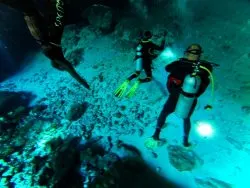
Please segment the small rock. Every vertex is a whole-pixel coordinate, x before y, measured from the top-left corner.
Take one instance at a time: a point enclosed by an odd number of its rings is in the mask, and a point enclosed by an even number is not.
[[[158,158],[158,154],[154,152],[152,152],[153,159],[154,158]]]
[[[123,115],[119,112],[117,112],[114,116],[118,118],[121,118],[122,116]]]
[[[161,170],[160,166],[159,168],[158,166],[156,169],[156,172],[160,172]]]
[[[122,111],[126,110],[126,106],[124,105],[123,105],[120,107]]]
[[[9,168],[9,169],[2,174],[2,177],[6,177],[13,176],[14,172],[14,168],[12,167]]]
[[[79,104],[78,103],[73,105],[72,105],[66,116],[68,120],[73,121],[75,121],[81,118],[82,116],[86,111],[88,106],[87,103]]]
[[[39,105],[35,106],[32,110],[33,113],[38,113],[43,111],[49,106],[45,105]]]
[[[139,136],[142,137],[144,135],[144,131],[141,127],[138,131]]]
[[[250,112],[250,106],[242,106],[241,109],[244,113],[249,114]]]

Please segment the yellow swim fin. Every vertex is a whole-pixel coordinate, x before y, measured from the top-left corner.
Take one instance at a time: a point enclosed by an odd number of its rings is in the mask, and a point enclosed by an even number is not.
[[[116,89],[114,93],[116,95],[114,96],[121,97],[125,94],[125,93],[129,84],[129,82],[131,81],[127,80],[125,81]]]
[[[132,87],[131,87],[126,96],[127,97],[129,98],[134,96],[136,91],[138,88],[140,84],[140,82],[138,79]]]

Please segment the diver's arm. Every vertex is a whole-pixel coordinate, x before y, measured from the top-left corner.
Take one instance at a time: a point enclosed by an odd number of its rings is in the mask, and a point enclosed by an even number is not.
[[[203,67],[204,65],[211,73],[213,70],[213,65],[208,62],[206,63],[203,64],[202,62]]]
[[[155,45],[155,50],[161,51],[164,50],[165,45],[166,41],[165,36],[166,38],[167,32],[164,32],[163,37],[163,39],[160,46]]]
[[[167,72],[171,72],[175,69],[188,69],[186,70],[190,69],[193,69],[193,64],[191,63],[187,63],[179,61],[175,61],[165,67],[165,69]]]
[[[199,73],[201,79],[201,83],[200,88],[198,93],[198,97],[199,96],[205,92],[210,83],[210,76],[211,76],[206,70],[202,69],[201,68],[200,75]],[[207,69],[212,73],[213,69],[213,65],[208,62],[204,62],[204,60],[201,64],[201,66],[205,67]]]
[[[175,69],[179,67],[179,65],[178,67],[179,61],[175,61],[171,63],[166,66],[165,69],[167,72],[171,72]]]
[[[164,49],[165,45],[165,39],[163,39],[160,46],[157,45],[152,42],[151,44],[151,48],[155,50],[162,51]]]

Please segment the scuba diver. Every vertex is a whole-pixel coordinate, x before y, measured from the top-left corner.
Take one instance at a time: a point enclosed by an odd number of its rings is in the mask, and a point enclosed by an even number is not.
[[[38,43],[40,45],[43,52],[51,61],[52,66],[57,69],[61,71],[66,71],[76,80],[86,88],[91,89],[86,81],[86,80],[81,77],[76,71],[72,65],[69,61],[65,59],[62,49],[61,44],[61,40],[63,32],[65,19],[65,7],[64,0],[53,0],[49,1],[41,0],[43,1],[31,0],[0,0],[0,2],[23,13],[24,19],[32,36]],[[44,8],[44,15],[40,9]]]
[[[164,33],[164,38],[162,41],[160,46],[154,44],[151,40],[153,36],[151,32],[149,31],[145,31],[142,36],[137,45],[136,50],[136,55],[134,59],[134,61],[136,68],[136,72],[131,75],[127,78],[125,82],[122,83],[115,91],[115,96],[120,97],[122,97],[125,93],[130,82],[132,80],[136,78],[138,78],[136,81],[135,83],[127,93],[127,97],[132,97],[134,94],[140,83],[144,83],[149,82],[152,80],[152,60],[157,57],[157,54],[153,52],[156,51],[161,51],[164,49],[165,43],[165,39],[166,33]],[[146,78],[139,78],[140,74],[142,70],[144,70],[146,74]]]
[[[191,123],[190,118],[194,110],[197,103],[197,98],[202,94],[203,94],[210,83],[210,78],[212,85],[212,97],[214,90],[214,83],[212,74],[213,66],[218,65],[200,59],[202,52],[202,47],[198,44],[192,44],[186,49],[184,58],[181,58],[177,61],[175,61],[165,67],[166,71],[170,73],[168,77],[167,88],[169,92],[169,96],[162,110],[158,119],[155,131],[152,137],[145,141],[145,147],[152,149],[156,147],[161,143],[160,136],[161,129],[162,129],[168,116],[172,113],[175,113],[179,118],[183,119],[184,127],[184,132],[183,143],[184,147],[188,147],[192,144],[189,143],[189,135],[191,128]],[[211,105],[207,105],[204,109],[210,109],[213,107]]]

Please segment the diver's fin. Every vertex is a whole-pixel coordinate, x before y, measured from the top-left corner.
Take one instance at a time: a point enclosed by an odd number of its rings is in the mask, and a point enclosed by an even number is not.
[[[156,140],[153,138],[151,137],[147,139],[144,144],[145,144],[145,147],[152,150],[158,148],[156,147],[160,147],[166,144],[167,142],[167,140],[166,139]]]
[[[126,95],[126,97],[128,97],[129,98],[134,96],[136,91],[137,91],[138,86],[139,88],[140,83],[139,79],[137,80],[136,80],[135,84],[132,86]]]
[[[121,97],[125,94],[123,93],[125,93],[130,81],[128,80],[124,81],[115,91],[114,93],[116,95],[114,96]]]

